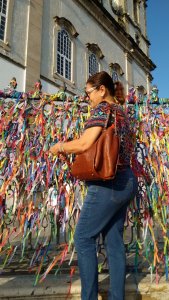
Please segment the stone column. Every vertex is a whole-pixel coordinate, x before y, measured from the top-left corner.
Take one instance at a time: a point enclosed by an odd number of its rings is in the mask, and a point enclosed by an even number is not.
[[[126,94],[128,94],[128,90],[130,86],[131,87],[133,84],[133,76],[132,63],[132,59],[131,55],[127,52],[125,54],[125,69],[126,67],[125,73],[126,79],[125,77],[126,81]]]
[[[42,27],[43,5],[43,0],[30,0],[29,2],[28,17],[27,40],[26,61],[25,60],[26,66],[26,91],[31,90],[32,90],[33,87],[35,82],[39,79],[40,79],[41,59],[41,47]]]
[[[151,83],[153,79],[152,75],[149,73],[147,75],[147,95],[149,95],[151,90]]]

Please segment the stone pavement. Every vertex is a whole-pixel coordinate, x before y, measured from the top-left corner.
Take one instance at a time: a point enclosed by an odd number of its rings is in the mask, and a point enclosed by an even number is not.
[[[57,269],[53,269],[43,282],[34,286],[35,278],[35,270],[37,270],[38,265],[36,265],[34,270],[29,271],[29,264],[34,252],[33,248],[29,249],[27,248],[24,255],[24,259],[20,260],[21,256],[21,252],[17,252],[10,264],[6,265],[5,269],[0,270],[0,300],[29,300],[27,299],[36,300],[58,300],[67,299],[80,300],[80,280],[78,271],[76,254],[71,265],[76,267],[72,279],[72,284],[70,281],[70,266],[68,266],[70,257],[68,255],[67,259],[63,264],[56,276],[54,274]],[[142,258],[138,256],[138,268],[136,273],[135,266],[135,254],[130,251],[127,256],[126,294],[125,300],[169,300],[169,283],[165,281],[164,270],[159,270],[159,285],[156,284],[156,277],[154,273],[151,279],[148,270],[148,265]],[[107,300],[107,294],[109,282],[109,278],[106,263],[105,263],[102,271],[99,277],[99,300]],[[46,264],[42,270],[43,273],[54,255],[56,255],[56,251],[53,247],[51,251]],[[103,262],[105,258],[103,252],[98,258],[99,262]],[[1,268],[3,260],[1,257],[0,264]],[[71,284],[71,291],[69,294],[70,286]]]
[[[54,273],[57,269],[53,269],[43,282],[34,286],[35,278],[35,271],[37,267],[30,273],[28,271],[28,263],[32,254],[30,249],[27,254],[25,252],[25,258],[21,262],[16,256],[12,263],[0,272],[0,300],[44,300],[67,300],[71,299],[76,300],[80,300],[80,283],[76,254],[71,265],[75,267],[75,273],[73,274],[72,283],[70,279],[70,267],[68,266],[69,258],[65,261],[55,277]],[[169,283],[166,282],[163,270],[159,270],[159,285],[156,284],[156,277],[154,273],[151,279],[148,273],[148,266],[139,257],[137,273],[134,267],[134,263],[135,255],[128,252],[127,257],[126,293],[125,300],[169,300]],[[107,300],[107,294],[109,283],[108,269],[105,262],[102,272],[99,276],[99,300]],[[71,285],[71,291],[69,294],[70,287]],[[42,272],[42,274],[45,270],[45,267]],[[100,261],[101,258],[97,257]]]
[[[80,300],[80,282],[78,274],[75,274],[73,277],[71,289],[71,293],[68,298],[70,283],[70,278],[68,274],[59,275],[55,276],[49,274],[43,283],[39,284],[35,287],[33,285],[35,277],[33,275],[1,276],[0,279],[0,300],[26,300],[30,299],[35,300],[58,300],[67,299]],[[150,275],[144,276],[143,274],[137,275],[137,278],[134,278],[133,274],[127,274],[126,285],[126,293],[125,300],[165,300],[169,300],[169,285],[163,276],[157,286],[155,282],[155,277],[151,285],[150,280]],[[108,274],[101,274],[99,277],[99,300],[107,300],[108,280]]]

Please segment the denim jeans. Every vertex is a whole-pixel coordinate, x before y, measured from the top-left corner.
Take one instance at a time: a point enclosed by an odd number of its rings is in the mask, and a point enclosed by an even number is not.
[[[79,220],[77,224],[74,238],[76,251],[77,251],[81,282],[81,300],[98,300],[98,265],[96,249],[96,240],[101,232],[102,233],[108,261],[110,279],[109,300],[124,300],[125,276],[126,261],[125,260],[125,249],[123,241],[123,233],[127,207],[129,203],[134,197],[137,190],[137,181],[133,173],[130,168],[117,171],[115,179],[107,181],[93,181],[87,182],[88,189],[86,198],[81,211]]]

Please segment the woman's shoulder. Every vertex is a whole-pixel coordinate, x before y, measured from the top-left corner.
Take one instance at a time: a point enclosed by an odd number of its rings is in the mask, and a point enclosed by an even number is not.
[[[116,110],[119,116],[120,115],[124,117],[128,116],[127,115],[123,107],[120,105],[116,103],[111,103],[111,104],[105,101],[103,101],[99,103],[96,107],[92,109],[92,113],[94,114],[98,114],[102,115],[103,114],[107,114],[111,109],[111,111],[113,114]]]
[[[96,107],[96,109],[104,110],[105,109],[110,108],[110,104],[108,102],[104,101],[100,102]]]
[[[97,115],[97,114],[101,115],[103,114],[107,114],[108,110],[109,112],[110,106],[105,100],[104,102],[100,102],[98,105],[91,110],[91,114],[93,115]]]
[[[90,127],[99,126],[104,127],[106,119],[107,119],[108,109],[108,104],[102,102],[100,103],[90,111],[90,116],[88,120],[86,121],[85,125],[85,129],[89,128]]]

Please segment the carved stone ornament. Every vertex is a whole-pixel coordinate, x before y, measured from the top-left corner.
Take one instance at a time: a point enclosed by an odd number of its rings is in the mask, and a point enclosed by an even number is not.
[[[126,30],[126,25],[122,16],[118,16],[118,22],[121,27],[125,30]]]
[[[114,13],[119,16],[123,16],[124,15],[124,11],[122,6],[120,5],[118,0],[109,0],[110,4],[111,7]]]
[[[112,70],[114,70],[121,76],[125,75],[124,74],[124,73],[121,67],[118,63],[110,63],[109,66]]]
[[[137,86],[136,88],[138,92],[143,94],[144,95],[148,94],[147,93],[146,88],[145,90],[144,86],[140,85],[142,86]]]
[[[62,17],[55,16],[54,19],[57,24],[61,27],[63,27],[75,38],[79,35],[72,23],[68,20],[66,18]]]
[[[103,59],[104,57],[104,56],[100,48],[97,44],[91,43],[93,44],[87,43],[86,46],[88,49],[90,51],[94,53],[98,56],[99,59]]]

